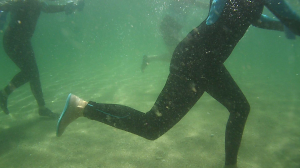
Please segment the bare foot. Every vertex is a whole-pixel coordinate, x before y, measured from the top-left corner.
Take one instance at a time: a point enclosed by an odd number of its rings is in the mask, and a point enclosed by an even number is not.
[[[74,95],[70,94],[69,94],[64,110],[61,115],[58,121],[56,134],[59,138],[62,135],[68,125],[79,117],[82,117],[83,115],[83,110],[85,106],[86,106],[88,102],[85,101]]]

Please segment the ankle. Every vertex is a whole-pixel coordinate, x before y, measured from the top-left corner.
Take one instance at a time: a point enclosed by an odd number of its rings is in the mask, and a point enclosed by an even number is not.
[[[5,97],[6,97],[7,99],[8,95],[5,91],[6,90],[1,90],[1,94]]]
[[[236,164],[234,165],[225,165],[224,168],[238,168]]]
[[[47,108],[44,106],[38,106],[39,110],[43,110]]]
[[[88,103],[88,102],[81,99],[80,100],[77,105],[76,110],[80,117],[84,116],[83,115],[84,110],[86,106]]]
[[[5,95],[7,97],[17,88],[12,84],[10,82],[2,91],[3,95]]]

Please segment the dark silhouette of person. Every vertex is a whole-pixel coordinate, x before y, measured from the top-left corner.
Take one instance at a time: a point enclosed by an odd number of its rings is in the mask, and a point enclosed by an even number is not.
[[[85,117],[137,135],[150,140],[155,140],[172,128],[177,123],[181,120],[202,96],[206,92],[219,102],[230,112],[225,133],[225,167],[237,168],[237,157],[244,129],[250,109],[250,106],[245,96],[224,65],[224,63],[231,53],[239,41],[244,35],[251,24],[261,26],[262,13],[265,6],[288,28],[296,35],[300,36],[300,18],[286,4],[284,0],[221,0],[217,4],[218,0],[210,0],[211,5],[209,17],[187,35],[177,46],[172,57],[170,67],[170,73],[164,87],[150,111],[145,113],[123,105],[98,103],[91,101],[86,101],[72,94],[69,94],[65,108],[58,121],[57,128],[57,136],[61,136],[69,124],[79,117]],[[270,24],[276,24],[272,20]]]
[[[59,115],[54,113],[49,109],[45,105],[39,74],[38,68],[35,57],[32,45],[31,44],[31,39],[34,33],[37,22],[41,12],[50,13],[65,12],[66,14],[70,14],[76,10],[82,10],[84,5],[84,1],[79,1],[76,5],[74,2],[70,2],[65,5],[49,5],[45,2],[37,0],[18,0],[14,1],[6,1],[0,3],[0,10],[4,12],[5,14],[10,13],[10,19],[7,27],[4,32],[3,41],[3,46],[6,53],[13,62],[19,67],[21,71],[13,77],[13,78],[10,82],[4,89],[0,91],[0,106],[6,115],[10,113],[7,107],[8,96],[16,89],[28,82],[30,83],[31,90],[37,102],[38,106],[38,112],[40,116],[54,117]],[[2,20],[6,20],[3,17]]]
[[[156,55],[144,55],[143,58],[141,67],[141,71],[144,72],[145,68],[152,62],[158,61],[170,63],[171,57],[172,57],[172,53],[181,40],[184,38],[185,34],[183,36],[182,30],[190,13],[191,12],[189,12],[192,7],[197,7],[203,9],[207,9],[209,8],[209,4],[201,2],[202,1],[192,0],[172,0],[168,6],[167,7],[167,13],[163,18],[161,22],[160,21],[159,31],[161,34],[166,47],[167,47],[167,52]]]

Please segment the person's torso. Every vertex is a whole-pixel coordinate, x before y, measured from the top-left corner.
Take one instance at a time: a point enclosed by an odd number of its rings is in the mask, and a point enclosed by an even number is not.
[[[239,41],[244,35],[251,24],[259,19],[262,13],[264,6],[263,0],[227,0],[226,4],[223,11],[220,15],[219,19],[212,25],[206,25],[205,21],[201,24],[199,32],[200,32],[199,36],[205,50],[209,51],[213,51],[208,58],[217,60],[217,62],[223,63],[229,56]]]
[[[253,22],[258,20],[260,17],[262,13],[264,6],[263,0],[227,0],[227,2],[224,8],[224,10],[216,24],[218,24],[222,25],[226,27],[224,31],[228,30],[227,33],[233,32],[232,33],[237,35],[237,34],[241,37],[242,37],[248,28]]]
[[[212,66],[218,66],[224,63],[231,53],[241,38],[242,38],[253,21],[255,21],[259,19],[263,10],[264,4],[261,0],[227,0],[226,4],[220,16],[216,22],[210,25],[207,25],[205,20],[196,28],[192,30],[186,38],[180,43],[180,47],[178,49],[184,51],[177,51],[177,53],[185,53],[184,55],[178,54],[173,54],[172,65],[180,68],[183,61],[187,65],[181,68],[186,69],[188,66],[193,67],[191,71],[198,69],[204,69],[208,68]]]
[[[34,32],[36,24],[41,12],[41,7],[42,9],[40,2],[35,0],[30,0],[32,1],[18,1],[13,3],[10,12],[10,20],[8,30],[11,34],[20,38],[31,38]]]

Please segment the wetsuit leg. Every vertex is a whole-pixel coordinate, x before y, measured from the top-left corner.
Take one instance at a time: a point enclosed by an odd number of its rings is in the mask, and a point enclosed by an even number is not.
[[[209,83],[206,91],[219,102],[227,108],[230,113],[226,128],[225,141],[225,151],[226,155],[225,162],[226,165],[233,165],[237,163],[237,158],[238,152],[242,137],[245,124],[250,110],[250,106],[246,98],[225,67],[223,65],[212,74],[205,75]]]
[[[163,89],[151,110],[149,112],[145,113],[136,110],[125,106],[113,104],[103,104],[91,102],[85,107],[84,112],[84,116],[90,119],[99,121],[109,125],[135,134],[150,140],[154,140],[156,139],[165,133],[184,117],[184,116],[193,106],[202,95],[204,92],[199,89],[195,90],[193,83],[189,80],[171,73],[168,77],[167,81]]]
[[[250,107],[245,97],[229,73],[222,64],[219,68],[213,68],[208,72],[197,80],[193,80],[178,76],[172,73],[169,76],[166,84],[155,104],[149,112],[143,113],[129,107],[115,104],[102,104],[93,102],[89,102],[84,111],[84,116],[90,119],[99,121],[109,125],[138,135],[148,139],[153,140],[162,135],[175,125],[193,106],[202,95],[206,91],[218,101],[227,108],[230,114],[226,128],[226,136],[225,140],[226,144],[225,148],[226,158],[225,165],[234,165],[237,161],[237,156],[246,120],[250,110]]]
[[[10,83],[10,84],[14,86],[14,88],[17,88],[23,85],[28,82],[30,82],[30,86],[33,94],[39,106],[44,106],[45,104],[43,97],[43,95],[40,81],[38,68],[36,62],[34,54],[33,49],[29,40],[13,40],[5,38],[4,41],[4,47],[7,54],[14,63],[19,67],[21,71],[13,77],[13,78]]]

